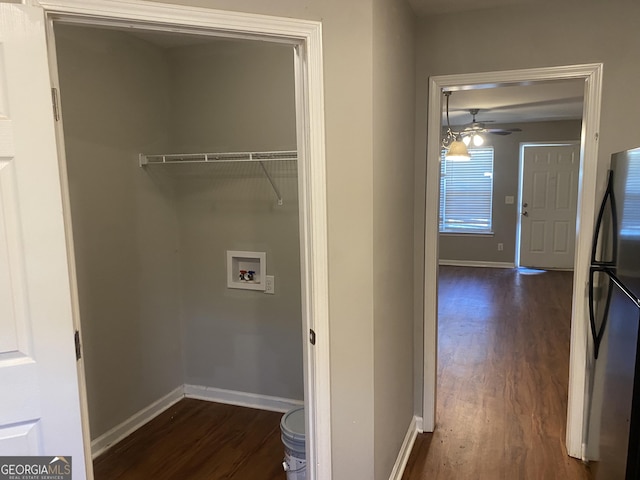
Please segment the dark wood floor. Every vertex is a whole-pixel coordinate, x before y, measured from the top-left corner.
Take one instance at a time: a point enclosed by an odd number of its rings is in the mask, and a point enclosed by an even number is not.
[[[561,480],[590,479],[588,469],[582,462],[568,457],[564,446],[568,383],[572,274],[567,272],[546,272],[538,274],[525,274],[509,269],[442,267],[440,271],[438,380],[436,430],[433,434],[419,434],[402,479],[406,480],[427,479],[511,480],[518,479]]]
[[[221,479],[254,480],[285,480],[286,474],[282,468],[284,452],[280,436],[280,421],[282,414],[191,399],[184,399],[135,432],[94,461],[95,480],[214,480]]]
[[[566,455],[564,444],[566,417],[572,275],[565,272],[547,272],[536,275],[528,275],[505,269],[443,267],[440,272],[437,425],[435,433],[419,435],[402,479],[407,480],[513,480],[518,479],[565,480],[591,479],[587,467]],[[194,480],[238,479],[243,480],[284,480],[286,476],[281,467],[283,456],[279,425],[282,414],[184,399],[94,461],[95,480],[171,479]]]

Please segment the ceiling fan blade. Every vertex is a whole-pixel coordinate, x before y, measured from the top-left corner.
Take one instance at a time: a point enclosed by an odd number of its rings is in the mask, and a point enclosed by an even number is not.
[[[523,130],[519,128],[510,128],[504,129],[496,128],[494,129],[487,129],[486,131],[489,133],[500,135],[508,135],[514,132],[520,132]]]

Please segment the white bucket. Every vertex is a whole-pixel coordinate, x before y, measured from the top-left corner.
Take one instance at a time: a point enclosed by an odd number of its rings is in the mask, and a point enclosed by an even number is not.
[[[283,467],[287,474],[287,480],[306,480],[306,462],[305,439],[305,420],[304,407],[298,407],[287,412],[281,419],[281,436],[285,449],[285,457],[283,463]]]

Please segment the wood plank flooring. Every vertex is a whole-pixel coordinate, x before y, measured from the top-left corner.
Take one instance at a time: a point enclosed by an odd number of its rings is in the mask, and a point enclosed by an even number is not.
[[[406,480],[428,479],[433,480],[456,479],[473,480],[555,479],[570,480],[591,478],[587,465],[567,456],[564,446],[568,383],[572,274],[568,272],[520,273],[516,270],[479,268],[440,267],[437,425],[435,433],[419,435],[402,478]]]
[[[280,421],[282,414],[191,399],[184,399],[135,432],[94,461],[95,480],[215,480],[220,479],[255,480],[284,480],[286,475],[282,468],[284,451],[280,436]]]
[[[568,457],[564,445],[566,416],[572,275],[565,272],[548,272],[528,275],[507,269],[444,267],[440,269],[438,403],[436,432],[418,437],[402,479],[463,480],[577,480],[590,479],[588,468],[579,461]],[[283,453],[279,425],[282,414],[188,399],[178,403],[94,461],[95,480],[195,479],[284,480],[286,476],[281,467]]]

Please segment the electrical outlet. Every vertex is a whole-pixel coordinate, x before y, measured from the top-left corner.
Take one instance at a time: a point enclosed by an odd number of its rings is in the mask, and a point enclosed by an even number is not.
[[[498,251],[503,251],[504,249],[504,244],[502,243],[498,243],[497,246]]]
[[[275,294],[275,280],[274,276],[270,275],[266,275],[265,278],[265,289],[264,293],[267,294]]]

